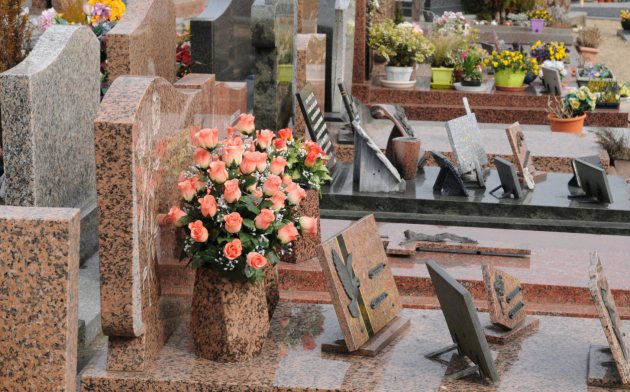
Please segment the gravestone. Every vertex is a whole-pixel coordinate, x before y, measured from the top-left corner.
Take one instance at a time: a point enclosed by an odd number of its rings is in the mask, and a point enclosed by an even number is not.
[[[542,171],[538,171],[531,162],[532,158],[525,139],[525,136],[518,122],[505,129],[513,154],[513,161],[518,173],[520,182],[525,184],[530,189],[534,189],[536,182],[546,181],[547,173]]]
[[[608,347],[591,345],[589,355],[588,384],[592,386],[607,387],[630,387],[630,353],[625,342],[626,337],[623,331],[620,315],[597,252],[591,255],[589,287],[605,335],[608,343]]]
[[[562,86],[562,82],[559,71],[555,69],[543,66],[541,67],[543,74],[544,85],[546,89],[548,94],[553,95],[561,96],[563,91]]]
[[[321,111],[324,109],[325,99],[325,90],[326,76],[325,72],[326,52],[326,36],[322,34],[298,34],[296,38],[296,56],[295,58],[296,64],[295,80],[294,84],[298,91],[308,84],[312,87],[314,93]],[[298,138],[303,138],[306,133],[306,125],[301,112],[297,107],[298,103],[296,101],[294,110],[295,118],[294,136]]]
[[[149,365],[179,321],[185,298],[161,295],[162,285],[159,278],[159,264],[173,264],[174,255],[164,254],[159,250],[169,247],[176,253],[173,241],[177,234],[175,228],[158,226],[158,214],[166,212],[179,198],[177,187],[179,173],[190,165],[192,152],[189,146],[190,128],[200,110],[202,100],[199,91],[181,93],[163,78],[122,76],[114,81],[103,100],[94,123],[95,134],[99,225],[102,325],[104,334],[108,336],[107,369],[111,371],[142,371]],[[185,263],[179,263],[181,274],[186,277]],[[189,279],[183,279],[181,285],[193,285]],[[190,287],[181,287],[182,292],[190,291]],[[168,287],[169,292],[178,291]]]
[[[343,83],[348,89],[348,93],[351,97],[352,91],[353,64],[355,41],[355,1],[347,0],[319,0],[318,32],[327,35],[326,60],[326,74],[328,78],[326,85],[326,103],[325,112],[333,114],[334,117],[339,117],[343,109],[343,104],[341,95],[337,89],[338,83]]]
[[[366,351],[369,341],[376,338],[378,333],[389,326],[396,327],[396,331],[408,327],[409,321],[399,320],[398,315],[402,307],[391,269],[387,262],[387,257],[381,244],[377,226],[373,214],[365,217],[331,239],[321,244],[318,248],[319,259],[343,334],[347,351],[354,352],[362,348]],[[378,338],[379,343],[369,349],[373,354],[396,337],[388,334],[389,340],[386,344]]]
[[[175,9],[172,0],[143,0],[130,2],[123,17],[107,35],[107,52],[109,79],[110,84],[120,75],[160,76],[171,82],[175,80],[176,27],[175,20]]]
[[[468,196],[468,192],[465,187],[460,175],[450,161],[445,156],[440,153],[435,151],[430,152],[440,168],[440,171],[433,186],[433,193],[448,196]]]
[[[292,115],[293,103],[292,85],[294,69],[294,37],[297,31],[296,22],[296,9],[294,0],[256,0],[252,6],[251,17],[251,23],[252,43],[255,51],[254,72],[254,100],[253,113],[256,118],[256,126],[261,129],[279,130],[287,126]]]
[[[353,121],[352,125],[354,130],[354,146],[355,144],[353,171],[353,188],[360,192],[404,192],[406,188],[406,181],[402,179],[399,173],[389,160],[376,144],[357,122]]]
[[[297,101],[300,108],[301,114],[304,119],[307,130],[308,128],[310,139],[319,144],[328,157],[327,167],[332,173],[337,162],[334,147],[332,143],[322,111],[311,85],[307,84],[303,89],[296,94]]]
[[[475,114],[471,113],[464,116],[448,121],[445,125],[450,143],[457,162],[457,167],[460,175],[469,175],[472,173],[477,173],[476,180],[479,181],[486,177],[489,173],[489,164],[486,152],[481,145],[481,137]],[[481,170],[482,176],[478,175]]]
[[[22,63],[0,75],[0,115],[4,154],[4,167],[6,179],[6,204],[18,206],[69,207],[81,209],[81,259],[85,261],[97,250],[98,241],[96,211],[93,121],[97,111],[100,97],[100,44],[88,27],[54,25],[48,29],[39,39],[34,49]]]
[[[76,391],[79,264],[79,234],[80,214],[79,209],[0,206],[0,277],[0,321],[0,389],[6,391],[20,390],[29,391]]]
[[[217,81],[238,81],[245,80],[251,74],[253,54],[251,54],[252,40],[250,27],[251,11],[254,0],[214,0],[206,2],[206,7],[201,14],[190,21],[192,66],[193,72],[210,74],[214,74]]]
[[[317,25],[319,10],[319,0],[297,0],[297,34],[313,34],[317,33]]]
[[[500,181],[500,185],[490,191],[490,194],[500,199],[510,198],[519,199],[523,196],[521,186],[513,163],[498,156],[494,158],[494,162],[498,176]],[[502,194],[498,196],[494,193],[501,189],[502,189]]]
[[[452,277],[433,260],[428,260],[426,264],[428,270],[451,336],[454,344],[444,349],[425,355],[429,358],[435,358],[442,354],[456,349],[460,355],[465,355],[475,364],[479,373],[493,381],[498,381],[499,379],[488,344],[483,332],[472,297],[469,291]],[[470,374],[465,371],[460,374],[464,376]]]

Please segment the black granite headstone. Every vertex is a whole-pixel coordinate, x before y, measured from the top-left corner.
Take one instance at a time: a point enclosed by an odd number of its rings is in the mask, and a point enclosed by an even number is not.
[[[501,185],[490,192],[492,195],[496,191],[501,188],[503,189],[503,194],[498,198],[506,198],[513,197],[516,199],[522,198],[522,191],[514,165],[510,162],[499,157],[495,157],[494,162],[500,179]]]
[[[336,160],[334,148],[330,137],[324,117],[320,110],[317,100],[311,85],[307,84],[302,90],[295,94],[304,118],[311,139],[319,144],[329,157],[327,167],[332,171],[336,164]]]
[[[440,170],[433,187],[433,192],[439,194],[447,196],[468,196],[468,193],[460,176],[450,161],[445,156],[438,152],[432,151],[430,152],[440,168]]]

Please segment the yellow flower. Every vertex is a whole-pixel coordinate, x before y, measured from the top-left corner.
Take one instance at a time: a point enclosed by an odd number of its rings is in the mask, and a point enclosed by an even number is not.
[[[499,65],[498,62],[492,62],[492,64],[494,68],[498,68]]]
[[[577,99],[573,98],[572,97],[569,101],[572,108],[575,109],[579,108],[580,104],[580,103]]]
[[[577,94],[577,97],[581,100],[587,99],[586,98],[587,96],[585,92],[581,90],[578,90],[576,96]]]

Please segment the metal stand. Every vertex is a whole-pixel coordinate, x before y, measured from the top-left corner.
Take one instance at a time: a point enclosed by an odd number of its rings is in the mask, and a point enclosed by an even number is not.
[[[472,365],[462,370],[445,376],[446,380],[457,380],[471,375],[476,374],[483,380],[483,375],[478,365]],[[424,358],[435,360],[448,366],[451,363],[440,358],[440,356],[446,353],[457,350],[459,354],[459,349],[457,344],[453,344],[442,349],[426,354]]]

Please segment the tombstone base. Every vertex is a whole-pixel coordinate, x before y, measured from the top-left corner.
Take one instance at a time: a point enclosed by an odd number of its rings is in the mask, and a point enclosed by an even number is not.
[[[355,351],[349,352],[344,340],[341,339],[331,343],[323,343],[321,347],[321,351],[327,353],[351,355],[370,357],[375,357],[394,340],[407,330],[408,330],[411,324],[409,319],[398,316],[366,342],[362,347]]]
[[[630,389],[630,384],[621,384],[621,379],[610,350],[609,346],[597,345],[591,345],[589,351],[587,377],[587,385],[596,387],[611,388]]]
[[[484,326],[486,338],[489,343],[503,345],[511,342],[518,338],[535,331],[539,330],[540,319],[529,316],[514,328],[510,330],[506,330],[500,326],[492,324]]]

